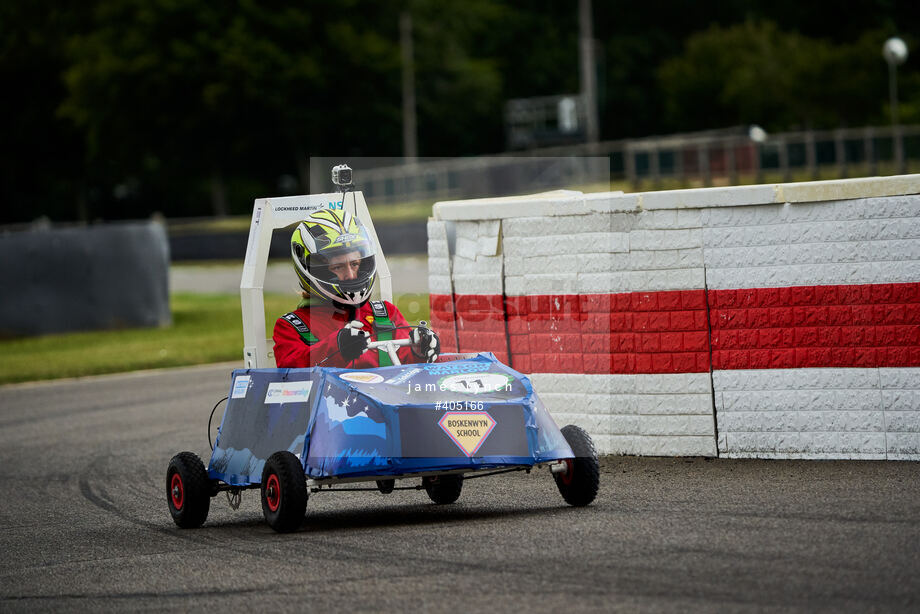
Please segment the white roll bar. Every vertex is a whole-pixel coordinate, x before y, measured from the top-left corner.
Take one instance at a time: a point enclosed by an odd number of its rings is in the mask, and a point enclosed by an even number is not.
[[[263,286],[273,231],[298,223],[314,212],[324,209],[348,209],[364,224],[375,243],[377,251],[376,258],[378,281],[376,291],[382,300],[392,301],[392,284],[391,275],[362,192],[357,191],[261,199],[255,201],[240,286],[244,343],[244,364],[246,368],[275,368],[271,339],[266,339]]]

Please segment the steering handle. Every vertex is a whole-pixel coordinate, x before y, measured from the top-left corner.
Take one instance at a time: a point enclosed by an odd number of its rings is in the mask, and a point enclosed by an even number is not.
[[[388,340],[368,342],[366,351],[382,349],[387,352],[394,366],[399,366],[401,363],[398,357],[397,352],[398,348],[413,344],[410,338]],[[358,321],[352,321],[345,325],[345,328],[363,329],[363,325]],[[427,328],[427,322],[422,319],[417,327]],[[369,333],[371,337],[376,336],[376,333]]]
[[[382,349],[387,352],[393,365],[401,365],[397,352],[397,348],[409,345],[412,343],[410,339],[404,338],[405,339],[400,339],[381,341],[373,341],[368,343],[367,347],[367,351],[378,349]]]
[[[382,348],[385,349],[389,345],[393,345],[396,347],[401,347],[409,345],[412,343],[411,339],[405,338],[401,339],[398,339],[382,341],[373,341],[368,343],[367,348],[369,350]]]

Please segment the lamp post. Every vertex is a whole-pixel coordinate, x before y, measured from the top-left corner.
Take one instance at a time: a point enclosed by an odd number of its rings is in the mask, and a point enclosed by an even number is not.
[[[597,104],[595,54],[594,53],[593,26],[591,0],[579,0],[579,45],[581,92],[584,101],[586,117],[586,139],[588,143],[597,143],[599,136],[599,126]]]
[[[756,124],[749,125],[748,137],[751,142],[754,159],[753,162],[754,166],[755,178],[755,183],[761,183],[763,179],[761,150],[761,146],[767,141],[768,135],[766,131],[760,126]]]
[[[400,30],[400,41],[402,72],[402,109],[403,131],[403,156],[406,164],[413,165],[417,162],[418,153],[414,65],[414,53],[412,35],[413,30],[411,13],[407,10],[400,14],[399,26]]]
[[[889,89],[892,130],[892,135],[897,172],[902,174],[906,171],[903,147],[898,117],[898,108],[896,70],[897,65],[901,64],[907,59],[908,51],[905,43],[900,37],[891,37],[884,43],[882,53],[889,67]]]

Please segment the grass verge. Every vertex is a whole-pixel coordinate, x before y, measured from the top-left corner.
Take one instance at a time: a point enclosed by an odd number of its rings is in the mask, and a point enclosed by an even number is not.
[[[237,360],[242,360],[243,337],[240,301],[238,295],[177,293],[171,296],[172,325],[164,328],[133,329],[71,333],[5,340],[0,341],[0,384],[73,377],[156,368],[174,367]],[[265,296],[266,328],[270,336],[276,317],[296,307],[296,296],[269,294]],[[428,295],[405,295],[397,299],[397,305],[410,322],[428,318]]]

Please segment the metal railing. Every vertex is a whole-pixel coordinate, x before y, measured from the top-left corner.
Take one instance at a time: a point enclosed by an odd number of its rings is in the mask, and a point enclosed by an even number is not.
[[[880,174],[904,174],[910,161],[920,162],[920,126],[912,125],[894,129],[890,126],[839,129],[823,131],[801,131],[780,133],[756,140],[752,138],[750,130],[733,134],[704,134],[642,139],[625,142],[615,151],[623,156],[623,178],[635,186],[644,178],[656,185],[666,178],[700,181],[704,185],[712,185],[717,177],[727,184],[737,184],[743,177],[758,184],[769,174],[784,182],[795,179],[844,178],[851,176],[874,176]],[[896,139],[902,142],[903,148],[895,147]],[[617,176],[616,169],[612,168],[612,175]],[[899,158],[899,151],[907,154]]]
[[[746,126],[700,132],[552,147],[477,157],[420,160],[410,165],[399,158],[349,158],[359,188],[376,204],[418,202],[505,195],[624,182],[632,189],[699,185],[703,186],[898,174],[920,166],[920,125],[892,126],[787,132],[765,135]],[[311,190],[322,191],[330,189],[328,169],[343,160],[336,158],[311,158]],[[896,138],[901,140],[903,147],[895,147]],[[902,160],[897,159],[897,151],[904,152]]]

